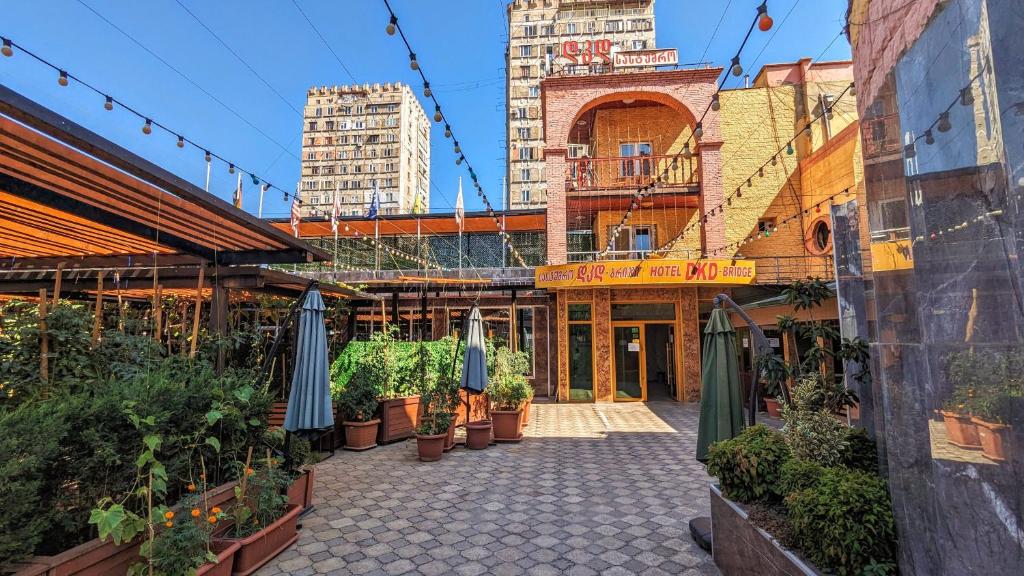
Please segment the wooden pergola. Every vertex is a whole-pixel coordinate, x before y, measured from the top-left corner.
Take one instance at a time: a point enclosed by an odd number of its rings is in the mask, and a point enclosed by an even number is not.
[[[208,301],[210,333],[225,334],[227,327],[228,301],[260,294],[295,297],[302,293],[311,280],[258,265],[328,261],[330,255],[247,213],[99,135],[0,85],[0,297],[21,297],[39,301],[41,329],[45,332],[46,309],[63,297],[96,302],[95,339],[99,334],[104,300],[151,301],[154,335],[160,337],[162,298],[172,295],[195,300],[190,333],[199,335],[201,306]],[[319,289],[325,297],[378,300],[341,283],[320,282]],[[41,371],[46,374],[45,337]],[[194,356],[197,337],[191,339]]]

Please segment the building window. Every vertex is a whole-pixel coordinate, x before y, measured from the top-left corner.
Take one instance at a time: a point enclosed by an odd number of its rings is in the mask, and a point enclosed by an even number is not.
[[[525,168],[520,170],[520,181],[527,182],[531,180],[531,169]]]
[[[527,108],[525,107],[519,107],[517,110],[517,118],[522,119],[526,119],[527,117]]]
[[[524,203],[529,203],[531,200],[531,193],[530,189],[522,189],[521,192],[521,202]]]
[[[652,148],[650,142],[642,142],[638,143],[620,143],[620,158],[626,158],[635,157],[635,160],[630,160],[624,159],[620,161],[620,166],[619,177],[631,177],[640,175],[649,176],[651,173],[651,161],[643,158],[651,156]]]
[[[566,30],[567,34],[577,34],[577,23],[573,22],[568,22],[567,25]]]
[[[757,225],[757,229],[758,233],[763,233],[772,231],[776,224],[776,219],[773,217],[769,218],[763,218],[759,219]]]
[[[325,129],[329,131],[334,130],[335,124],[335,122],[330,120],[325,122]]]
[[[528,146],[519,148],[519,160],[533,160],[533,148]]]
[[[530,77],[530,66],[525,65],[519,67],[519,77],[527,79]]]
[[[815,220],[808,229],[805,240],[805,245],[812,254],[819,255],[827,254],[832,249],[832,236],[829,222],[830,216],[822,216]]]
[[[537,25],[527,25],[523,27],[523,35],[526,37],[533,37],[537,36]]]
[[[530,57],[532,54],[532,45],[521,45],[520,48],[520,57]]]
[[[540,96],[540,87],[538,86],[530,86],[529,89],[529,95],[531,98],[535,98]]]
[[[315,121],[309,121],[308,126],[309,131],[313,131],[317,130],[317,122]]]
[[[518,135],[520,139],[530,139],[530,128],[526,127],[519,127],[518,130]]]
[[[619,20],[605,20],[604,32],[621,32],[624,30],[623,25],[623,21]]]
[[[632,40],[632,50],[643,50],[647,48],[647,44],[646,40]]]
[[[314,196],[310,197],[310,203],[315,204],[319,204],[319,202],[320,198],[317,196]]]
[[[555,36],[555,25],[546,25],[541,27],[541,34],[545,36]]]

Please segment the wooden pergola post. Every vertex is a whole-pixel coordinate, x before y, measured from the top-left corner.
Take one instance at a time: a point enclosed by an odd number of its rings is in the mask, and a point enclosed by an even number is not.
[[[53,301],[52,307],[56,307],[58,305],[61,291],[64,262],[59,262],[56,268]]]
[[[193,314],[192,331],[192,336],[189,357],[194,358],[196,354],[199,336],[200,320],[200,315],[203,297],[203,291],[205,280],[205,263],[199,269],[198,283],[195,301],[195,306]]]
[[[104,275],[102,271],[97,274],[97,284],[95,302],[94,322],[92,338],[92,346],[94,347],[98,345],[100,339],[102,326],[102,316],[103,312],[102,308],[104,281]]]
[[[161,342],[162,330],[162,285],[157,284],[155,288],[153,302],[154,328],[154,332],[153,337],[158,343]]]
[[[220,339],[227,333],[228,300],[229,297],[227,288],[219,283],[215,283],[212,289],[210,320],[210,330],[214,338],[218,340],[217,348],[216,367],[216,372],[219,376],[223,371],[225,362],[225,355],[222,343]]]
[[[40,333],[40,371],[41,377],[44,381],[48,380],[48,338],[46,333],[47,327],[46,321],[48,297],[46,288],[39,289],[39,315],[38,325]]]

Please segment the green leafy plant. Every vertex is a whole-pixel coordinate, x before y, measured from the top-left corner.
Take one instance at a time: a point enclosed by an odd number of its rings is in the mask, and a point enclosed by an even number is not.
[[[266,456],[258,468],[254,468],[250,453],[244,463],[238,463],[239,475],[238,482],[234,489],[235,499],[227,514],[231,521],[230,534],[236,538],[243,538],[258,532],[283,516],[288,505],[287,489],[292,480],[271,455],[269,449]]]
[[[493,372],[491,376],[487,391],[489,399],[497,410],[508,411],[513,411],[521,409],[524,403],[532,397],[532,389],[525,377],[529,369],[529,356],[522,352],[514,352],[506,347],[500,347],[495,351]]]
[[[871,474],[839,467],[825,469],[815,483],[786,497],[789,522],[803,552],[822,569],[842,576],[862,574],[866,566],[873,566],[875,571],[884,566],[894,566],[896,553],[896,532],[889,497],[884,480]]]
[[[226,514],[217,506],[210,507],[204,497],[206,485],[202,484],[197,490],[183,498],[177,506],[178,510],[159,509],[155,510],[159,520],[163,525],[151,542],[144,543],[140,549],[140,555],[148,561],[134,565],[128,573],[140,576],[150,573],[148,569],[151,563],[154,575],[165,576],[174,576],[193,573],[204,564],[217,562],[217,556],[211,548],[212,536],[218,525],[226,518]]]
[[[847,428],[847,445],[841,457],[841,464],[848,468],[870,473],[877,473],[879,465],[877,447],[875,441],[868,436],[865,428]]]
[[[823,407],[819,377],[811,376],[801,378],[793,388],[792,402],[783,406],[782,417],[785,423],[784,433],[785,441],[795,457],[815,462],[824,466],[835,466],[840,464],[848,445],[847,434],[847,426],[833,417],[832,412]]]
[[[715,443],[710,447],[708,457],[708,472],[718,478],[725,496],[736,501],[747,503],[763,500],[776,500],[784,496],[779,487],[779,476],[782,467],[790,457],[790,451],[781,433],[763,425],[759,424],[748,428],[735,438]]]
[[[824,472],[825,468],[816,462],[796,457],[792,457],[782,466],[779,479],[779,492],[785,496],[813,486]]]
[[[365,367],[361,366],[338,397],[337,401],[340,409],[346,420],[354,422],[368,422],[373,420],[378,407],[380,398],[378,382],[374,377],[375,371],[373,367]],[[372,365],[371,361],[365,363]]]

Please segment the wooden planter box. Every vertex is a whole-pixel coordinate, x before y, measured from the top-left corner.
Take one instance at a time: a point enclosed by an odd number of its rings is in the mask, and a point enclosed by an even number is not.
[[[485,393],[468,393],[465,389],[459,390],[460,400],[456,414],[456,426],[465,425],[467,421],[478,421],[490,419],[489,402],[489,396]],[[467,396],[469,401],[469,410],[470,416],[467,420],[466,409]]]
[[[214,540],[225,542],[237,542],[240,546],[234,556],[234,567],[232,573],[236,576],[247,576],[257,570],[292,544],[298,539],[297,526],[298,517],[302,510],[299,506],[290,505],[283,516],[262,530],[242,539],[227,538],[221,537]]]
[[[143,560],[138,554],[139,547],[144,539],[139,537],[131,542],[116,545],[110,540],[104,542],[98,539],[92,540],[53,556],[39,556],[28,561],[25,568],[18,571],[18,576],[27,576],[45,573],[49,576],[120,576],[126,575],[130,566]],[[210,490],[207,496],[210,506],[224,506],[234,500],[234,490],[235,482],[228,482]]]
[[[415,431],[419,424],[420,395],[385,400],[381,400],[379,409],[381,422],[378,431],[378,443],[388,443],[409,438],[415,435]]]
[[[723,497],[718,486],[712,485],[710,491],[712,526],[712,554],[716,565],[723,576],[822,576],[821,572],[808,562],[780,545],[770,534],[755,526],[749,521],[747,512],[738,504]]]
[[[314,468],[310,467],[303,470],[301,475],[295,479],[288,489],[288,498],[289,504],[299,506],[303,511],[312,506],[314,478]]]
[[[217,556],[217,563],[213,564],[205,564],[197,569],[196,576],[231,576],[234,568],[234,557],[241,546],[236,542],[220,541],[212,544],[211,549]]]

